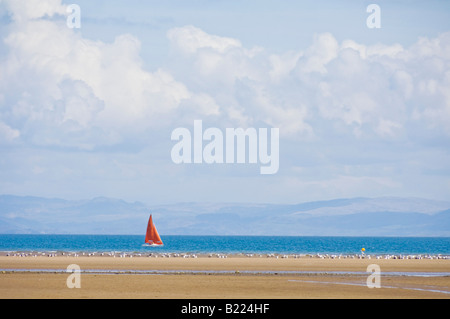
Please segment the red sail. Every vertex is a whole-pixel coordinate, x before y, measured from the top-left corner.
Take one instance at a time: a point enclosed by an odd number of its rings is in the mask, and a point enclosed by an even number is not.
[[[152,220],[152,216],[151,214],[148,223],[146,235],[145,240],[145,242],[151,245],[162,245],[163,243]]]

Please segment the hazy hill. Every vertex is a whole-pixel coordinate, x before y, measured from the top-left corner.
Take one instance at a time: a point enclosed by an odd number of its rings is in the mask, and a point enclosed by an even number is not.
[[[168,205],[150,206],[137,202],[132,203],[121,200],[101,197],[87,200],[75,201],[34,197],[25,197],[6,195],[0,195],[0,233],[121,234],[144,234],[148,217],[151,212],[161,234],[177,234],[194,235],[198,234],[225,235],[280,235],[379,236],[450,236],[450,202],[413,198],[397,198],[393,197],[340,199],[302,203],[293,205],[255,204],[237,204],[183,203]]]

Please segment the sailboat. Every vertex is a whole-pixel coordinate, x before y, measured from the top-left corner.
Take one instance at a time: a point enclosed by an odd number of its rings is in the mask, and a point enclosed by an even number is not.
[[[147,228],[145,240],[145,243],[151,246],[161,246],[164,244],[163,243],[152,220],[152,215],[150,215]]]

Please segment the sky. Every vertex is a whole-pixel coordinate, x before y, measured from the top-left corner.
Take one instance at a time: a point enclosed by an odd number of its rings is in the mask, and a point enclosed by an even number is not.
[[[420,1],[393,0],[385,1],[195,0],[162,1],[76,0],[0,0],[0,194],[81,199],[103,196],[154,204],[185,202],[226,202],[293,203],[339,198],[388,196],[419,197],[442,200],[450,200],[450,2],[442,0]],[[181,127],[194,132],[194,120],[202,120],[203,129],[216,128],[224,132],[229,128],[279,128],[279,169],[275,174],[261,175],[259,163],[227,164],[175,164],[170,155],[176,141],[171,139],[172,131]],[[67,7],[76,3],[80,9],[80,28],[69,28]],[[378,4],[380,28],[369,28],[367,21],[374,12],[366,10],[371,3]]]

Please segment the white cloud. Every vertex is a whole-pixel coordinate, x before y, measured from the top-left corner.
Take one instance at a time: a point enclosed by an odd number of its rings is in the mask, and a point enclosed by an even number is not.
[[[303,53],[299,52],[290,51],[283,54],[279,55],[274,54],[270,55],[269,59],[271,65],[269,74],[273,82],[278,83],[284,79],[289,76],[290,72],[294,69],[300,57],[302,57]]]
[[[295,66],[299,57],[298,53],[290,52],[280,56],[268,53],[261,47],[245,48],[239,40],[211,35],[197,28],[190,26],[175,28],[168,31],[168,38],[171,42],[175,62],[170,70],[188,86],[199,91],[206,92],[216,103],[219,107],[223,123],[235,126],[253,126],[259,123],[276,127],[284,126],[283,136],[310,131],[309,127],[304,121],[308,113],[306,106],[283,96],[277,89],[272,88],[272,84],[276,84],[278,89],[282,86],[283,78],[289,74]]]
[[[151,72],[144,69],[140,54],[140,41],[134,36],[127,34],[118,35],[112,43],[88,40],[81,33],[66,26],[66,17],[62,15],[58,18],[50,19],[44,17],[58,14],[65,14],[65,9],[60,0],[40,1],[5,1],[14,18],[10,26],[10,31],[4,40],[8,50],[6,58],[0,65],[0,91],[4,96],[0,112],[8,125],[14,125],[21,133],[21,138],[40,145],[53,145],[92,148],[97,145],[112,144],[123,141],[124,136],[138,134],[153,126],[163,125],[161,115],[172,114],[188,99],[200,104],[193,106],[191,102],[183,104],[195,108],[196,113],[214,114],[218,111],[205,106],[215,104],[206,93],[197,94],[189,91],[185,85],[175,80],[171,74],[161,69]],[[171,121],[169,115],[166,120]]]
[[[17,130],[12,128],[4,123],[0,121],[0,144],[3,143],[8,143],[12,141],[20,136],[20,132]]]
[[[396,130],[401,129],[401,124],[388,120],[381,118],[379,122],[379,124],[375,129],[378,134],[382,136],[391,137],[396,135]]]
[[[331,33],[325,33],[321,34],[314,35],[313,43],[306,51],[304,55],[298,64],[299,69],[299,73],[303,74],[304,73],[308,74],[312,72],[327,73],[326,64],[336,58],[339,50],[339,45],[337,41]]]
[[[7,5],[10,9],[14,20],[21,22],[25,20],[41,18],[47,16],[51,17],[56,14],[64,15],[66,11],[66,7],[61,4],[61,0],[43,0],[45,1],[37,0],[3,0]]]
[[[120,34],[110,43],[89,40],[83,37],[81,32],[67,28],[65,21],[65,6],[58,0],[40,1],[5,1],[14,18],[4,44],[8,50],[6,58],[0,65],[1,116],[4,136],[9,136],[10,141],[22,139],[41,145],[66,145],[84,148],[120,143],[153,127],[176,125],[178,120],[211,117],[224,125],[243,126],[268,125],[282,128],[281,137],[308,139],[312,137],[326,139],[336,125],[360,138],[367,136],[382,138],[405,136],[409,127],[431,130],[437,135],[449,135],[450,109],[450,33],[443,34],[433,39],[421,38],[411,47],[405,48],[398,44],[367,46],[348,39],[339,43],[331,33],[317,34],[313,36],[311,45],[304,50],[271,53],[260,47],[247,47],[238,39],[211,34],[191,25],[169,29],[166,36],[171,45],[171,63],[152,72],[143,68],[140,39],[130,34]]]
[[[290,51],[274,55],[261,48],[245,48],[240,40],[212,35],[192,26],[170,29],[167,36],[171,42],[175,62],[169,71],[190,88],[207,93],[220,107],[221,115],[241,125],[252,125],[259,122],[283,128],[281,136],[302,137],[314,137],[325,119],[332,124],[341,121],[355,137],[374,136],[381,138],[392,138],[404,136],[409,121],[419,119],[427,127],[441,132],[447,130],[439,120],[448,121],[448,87],[445,72],[450,62],[450,55],[446,55],[450,41],[447,33],[435,39],[422,39],[410,48],[405,48],[398,44],[388,45],[379,44],[368,46],[347,39],[340,44],[331,33],[316,34],[311,45],[303,51]],[[434,101],[433,105],[424,106],[420,100]]]
[[[366,126],[366,133],[371,130],[381,136],[394,136],[403,132],[412,120],[417,120],[423,124],[422,130],[427,128],[435,130],[436,134],[449,133],[443,121],[450,122],[448,103],[449,84],[447,75],[450,64],[450,55],[445,55],[450,45],[450,33],[442,35],[435,39],[420,40],[410,48],[406,49],[397,44],[390,46],[382,45],[366,46],[358,44],[352,41],[344,41],[336,58],[327,64],[327,76],[323,76],[319,85],[319,108],[322,115],[328,118],[344,121],[349,126],[357,126],[356,132],[361,133],[361,127]]]
[[[200,29],[193,26],[187,26],[183,27],[170,29],[167,34],[170,41],[182,52],[188,54],[194,54],[201,49],[211,49],[220,53],[224,53],[235,48],[241,48],[242,46],[239,40],[231,38],[218,36],[209,34]]]

